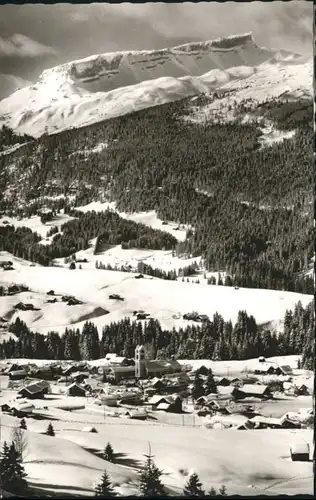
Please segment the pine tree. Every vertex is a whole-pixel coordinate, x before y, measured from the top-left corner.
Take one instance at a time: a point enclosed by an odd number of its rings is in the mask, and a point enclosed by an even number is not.
[[[217,495],[217,493],[214,487],[213,486],[209,492],[208,491],[208,496],[212,497],[216,497]]]
[[[49,424],[46,431],[46,435],[54,437],[52,436],[55,436],[55,432],[53,427],[51,423],[49,423]]]
[[[204,395],[204,390],[203,383],[198,373],[199,372],[197,372],[194,379],[192,391],[192,396],[195,400]]]
[[[22,418],[20,422],[20,428],[24,430],[27,430],[27,426],[26,422],[24,418]]]
[[[217,387],[215,382],[213,373],[211,369],[209,369],[206,383],[205,391],[206,395],[210,394],[211,393],[217,393]]]
[[[190,477],[186,484],[185,489],[184,487],[183,494],[186,496],[196,496],[200,497],[205,496],[205,492],[202,487],[202,483],[200,481],[197,473],[193,473]]]
[[[22,464],[21,458],[18,452],[16,450],[13,442],[9,448],[4,441],[3,449],[1,454],[0,465],[0,478],[1,488],[6,491],[16,494],[21,494],[26,493],[27,487],[27,483],[26,479],[27,475]]]
[[[106,471],[105,470],[100,480],[97,484],[95,488],[95,496],[101,498],[108,498],[115,497],[116,495],[114,491],[110,480],[108,475]]]
[[[144,470],[141,471],[140,476],[140,489],[141,495],[145,497],[160,496],[166,496],[164,489],[164,487],[161,482],[160,478],[163,472],[158,469],[153,460],[153,456],[150,454],[146,456],[146,460]]]
[[[107,444],[104,450],[103,456],[104,460],[106,460],[113,463],[115,462],[115,455],[113,449],[113,448],[110,443],[107,443]]]
[[[219,490],[219,495],[222,496],[227,496],[227,493],[225,485],[222,485],[220,489]]]

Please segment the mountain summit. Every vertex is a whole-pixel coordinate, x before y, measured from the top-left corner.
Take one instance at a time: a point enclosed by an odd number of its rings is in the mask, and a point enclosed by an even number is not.
[[[250,33],[203,42],[191,43],[175,47],[158,50],[128,51],[102,54],[71,62],[46,70],[42,73],[37,83],[16,91],[12,95],[0,102],[0,122],[4,123],[19,132],[39,136],[45,133],[52,133],[72,127],[79,127],[138,110],[219,88],[230,87],[233,81],[240,90],[248,89],[244,98],[252,97],[251,91],[260,88],[260,82],[269,87],[273,95],[279,96],[286,92],[305,92],[311,85],[312,64],[303,60],[302,56],[288,52],[258,47]]]

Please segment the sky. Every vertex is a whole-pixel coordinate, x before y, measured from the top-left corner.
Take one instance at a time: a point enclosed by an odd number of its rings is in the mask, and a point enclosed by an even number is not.
[[[94,54],[124,50],[157,49],[194,41],[200,41],[229,35],[246,33],[251,31],[258,45],[273,48],[281,48],[306,55],[312,55],[312,15],[313,3],[306,0],[240,3],[232,2],[220,3],[202,2],[194,4],[189,2],[168,4],[156,3],[134,4],[130,3],[114,4],[46,4],[0,5],[0,99],[11,93],[16,87],[35,81],[44,69]]]

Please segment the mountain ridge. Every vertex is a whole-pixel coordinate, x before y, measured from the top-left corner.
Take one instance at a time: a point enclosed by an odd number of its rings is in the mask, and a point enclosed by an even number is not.
[[[153,51],[127,51],[95,55],[48,69],[42,73],[37,83],[19,90],[0,102],[0,121],[20,133],[26,133],[37,137],[45,133],[52,133],[74,127],[80,127],[145,108],[204,93],[229,85],[233,81],[238,81],[238,89],[247,88],[246,97],[251,97],[254,87],[262,81],[266,87],[277,82],[277,88],[274,93],[278,97],[284,90],[297,92],[297,87],[307,88],[306,80],[311,76],[312,65],[301,56],[287,51],[262,48],[257,46],[251,33],[241,35],[234,35],[220,39],[186,44],[171,48]],[[297,81],[297,73],[303,76]]]

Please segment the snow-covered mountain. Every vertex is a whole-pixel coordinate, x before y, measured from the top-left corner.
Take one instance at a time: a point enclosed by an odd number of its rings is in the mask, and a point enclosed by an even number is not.
[[[275,98],[285,93],[305,95],[312,93],[312,61],[307,61],[297,54],[258,47],[250,33],[212,41],[192,43],[172,48],[153,51],[137,51],[109,53],[93,56],[52,68],[43,72],[37,83],[19,90],[0,102],[0,123],[6,124],[19,132],[39,136],[45,132],[51,133],[72,127],[79,127],[138,110],[219,88],[233,89],[237,99],[240,92],[244,98],[257,98],[258,94],[264,99],[267,93]]]

